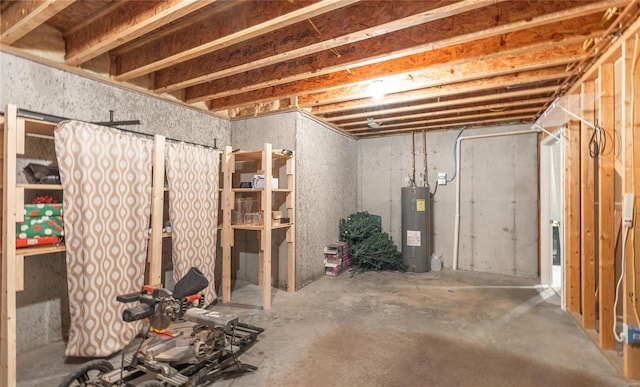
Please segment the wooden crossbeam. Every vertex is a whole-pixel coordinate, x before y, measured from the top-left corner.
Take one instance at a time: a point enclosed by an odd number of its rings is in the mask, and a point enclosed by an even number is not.
[[[64,62],[69,65],[78,65],[98,56],[124,43],[135,39],[162,26],[210,4],[216,0],[167,0],[163,1],[133,1],[125,2],[113,12],[104,15],[100,22],[89,25],[66,36],[67,51]]]
[[[613,63],[608,62],[601,65],[599,69],[598,80],[598,93],[601,94],[598,114],[600,126],[605,130],[609,147],[598,156],[598,196],[599,200],[598,213],[599,236],[598,245],[599,279],[598,283],[599,309],[598,317],[600,322],[599,327],[599,343],[601,348],[614,350],[614,338],[613,333],[614,321],[613,306],[614,302],[615,242],[613,238],[615,230],[614,219],[614,162],[615,158],[613,149],[615,120],[614,113],[614,72]]]
[[[581,44],[568,47],[561,46],[517,55],[510,55],[482,60],[477,60],[455,66],[445,65],[422,69],[415,68],[408,73],[392,77],[388,80],[394,83],[398,90],[414,90],[459,82],[463,80],[468,81],[509,74],[520,73],[551,67],[563,65],[576,61],[584,55]],[[298,99],[323,100],[337,102],[346,99],[347,94],[351,98],[364,98],[370,96],[369,84],[350,84],[353,80],[352,76],[345,72],[331,74],[254,91],[220,98],[216,98],[211,101],[212,110],[220,110],[245,104],[249,101],[265,101],[298,94]],[[186,102],[191,103],[200,101],[204,95],[197,88],[208,89],[208,84],[186,89]],[[310,90],[325,89],[316,93],[305,94]]]
[[[2,12],[2,16],[0,22],[1,29],[0,34],[0,42],[9,46],[41,25],[74,2],[73,0],[32,0],[30,1],[11,1],[7,9]]]
[[[258,37],[275,29],[280,29],[354,3],[360,0],[322,0],[320,1],[308,1],[274,2],[270,1],[258,2],[240,2],[232,3],[221,12],[208,18],[203,18],[182,29],[176,30],[162,37],[162,41],[150,40],[141,45],[136,45],[134,49],[126,47],[117,54],[117,66],[113,72],[116,80],[127,80],[177,64],[214,51]]]
[[[595,193],[594,189],[595,169],[595,160],[589,154],[589,145],[593,129],[581,124],[580,133],[581,142],[580,147],[580,188],[580,215],[581,228],[580,232],[581,242],[581,269],[582,325],[584,329],[595,329],[596,325],[595,274]],[[591,96],[595,94],[595,86],[593,81],[582,82],[581,95],[581,116],[590,122],[594,122],[594,102]]]

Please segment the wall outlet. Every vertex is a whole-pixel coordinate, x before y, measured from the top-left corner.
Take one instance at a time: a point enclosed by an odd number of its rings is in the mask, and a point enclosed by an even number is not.
[[[628,343],[633,344],[640,345],[640,328],[634,326],[623,324],[623,332],[626,333],[625,338],[625,342]]]
[[[623,226],[629,228],[633,225],[634,206],[634,194],[630,193],[625,193],[623,199]]]
[[[438,175],[438,180],[437,184],[440,185],[446,185],[447,183],[447,176],[446,172],[439,172]]]

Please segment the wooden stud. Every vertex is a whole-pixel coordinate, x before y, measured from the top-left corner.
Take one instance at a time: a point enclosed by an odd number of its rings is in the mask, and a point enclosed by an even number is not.
[[[295,244],[295,163],[295,155],[292,155],[286,162],[287,185],[288,191],[286,199],[287,214],[289,218],[290,224],[286,232],[288,265],[287,263],[287,290],[291,293],[296,291],[296,267]]]
[[[221,237],[222,249],[222,303],[230,303],[231,285],[231,258],[232,248],[234,244],[234,231],[231,225],[231,216],[234,205],[234,195],[232,189],[232,176],[235,171],[235,158],[233,154],[231,146],[225,146],[222,156],[223,184],[222,198],[223,208],[222,233]]]
[[[263,228],[262,232],[260,249],[264,254],[262,269],[263,273],[263,280],[262,284],[263,294],[263,309],[267,310],[271,309],[271,303],[272,269],[271,265],[272,229],[272,219],[271,215],[272,207],[272,147],[270,143],[265,143],[262,158],[262,167],[264,175],[264,188],[262,191]]]
[[[17,369],[16,360],[16,276],[15,227],[8,227],[2,234],[2,291],[0,295],[2,308],[0,322],[0,386],[15,386]],[[17,109],[16,105],[7,105],[4,110],[5,114],[4,137],[4,149],[5,161],[3,167],[3,196],[2,213],[3,223],[7,225],[15,225],[16,209],[14,205],[15,201],[16,169],[16,143]]]
[[[579,124],[575,121],[570,121],[568,125],[568,129],[565,137],[568,145],[565,149],[565,173],[564,177],[565,193],[564,237],[565,243],[565,297],[567,310],[570,312],[580,312],[581,302],[581,286],[580,269],[581,265],[580,250],[580,157]]]
[[[622,47],[623,68],[622,73],[622,120],[624,152],[624,193],[635,193],[634,206],[634,218],[633,225],[627,237],[625,275],[622,289],[623,309],[623,323],[640,328],[640,321],[636,317],[636,312],[640,310],[640,302],[638,298],[640,291],[640,255],[638,251],[640,247],[640,229],[638,220],[640,201],[640,147],[637,143],[640,130],[640,81],[640,53],[633,54],[635,50],[640,50],[640,32],[636,32],[635,36],[624,41]],[[623,343],[623,371],[626,378],[640,380],[640,345],[634,345]]]
[[[154,136],[153,159],[152,191],[151,206],[151,232],[148,251],[148,260],[149,266],[147,283],[154,285],[162,285],[162,231],[163,227],[164,193],[165,159],[165,137],[160,135]]]
[[[614,129],[615,125],[614,108],[614,66],[612,62],[601,64],[599,69],[598,84],[598,91],[600,95],[599,118],[599,124],[606,133],[608,146],[598,157],[598,192],[599,204],[598,208],[599,236],[598,254],[599,266],[599,279],[598,283],[599,309],[598,317],[600,322],[599,329],[599,343],[601,348],[613,350],[614,346],[613,328],[615,323],[613,306],[615,294],[615,242],[613,238],[615,230],[614,219]]]
[[[595,195],[594,191],[595,163],[593,158],[589,156],[589,143],[593,130],[583,124],[580,129],[581,142],[580,147],[580,176],[580,212],[581,228],[580,232],[581,254],[582,259],[581,268],[582,325],[584,329],[595,329],[596,324],[595,275],[595,243],[594,239],[595,231]],[[590,122],[594,122],[594,106],[591,96],[595,94],[595,86],[593,81],[587,81],[582,84],[581,94],[582,98],[581,109],[581,116]]]
[[[26,142],[25,136],[26,124],[24,118],[18,117],[16,123],[16,154],[24,155],[25,151],[25,140]]]

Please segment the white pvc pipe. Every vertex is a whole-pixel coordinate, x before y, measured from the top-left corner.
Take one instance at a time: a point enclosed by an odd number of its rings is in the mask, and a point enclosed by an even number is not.
[[[515,131],[468,136],[458,138],[456,146],[456,206],[454,228],[454,247],[452,267],[453,270],[457,270],[458,260],[459,230],[460,226],[459,222],[460,218],[460,171],[461,167],[460,162],[461,140],[485,138],[514,135],[538,133],[539,131],[525,130],[523,131]]]

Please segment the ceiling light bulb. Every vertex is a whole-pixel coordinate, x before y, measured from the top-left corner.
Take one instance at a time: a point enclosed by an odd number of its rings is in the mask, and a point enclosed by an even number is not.
[[[370,93],[373,98],[380,98],[385,95],[384,85],[382,80],[376,80],[371,83],[370,88]]]

